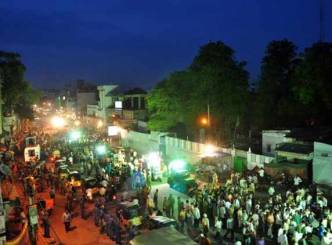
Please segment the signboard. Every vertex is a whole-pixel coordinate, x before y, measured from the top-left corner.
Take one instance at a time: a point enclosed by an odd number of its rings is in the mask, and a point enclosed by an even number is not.
[[[36,205],[32,205],[34,206],[30,206],[29,209],[29,214],[30,224],[34,225],[38,224],[38,211]]]
[[[115,109],[122,109],[123,108],[122,105],[122,101],[115,101]]]

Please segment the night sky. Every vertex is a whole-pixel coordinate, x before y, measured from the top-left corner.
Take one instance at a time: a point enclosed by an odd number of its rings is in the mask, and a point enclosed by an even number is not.
[[[70,81],[84,79],[98,83],[108,83],[127,84],[149,88],[173,71],[183,69],[189,65],[200,46],[209,41],[221,40],[235,49],[237,58],[248,62],[247,68],[251,75],[251,79],[255,79],[259,71],[259,66],[266,44],[273,39],[287,38],[296,43],[300,50],[319,39],[319,0],[122,0],[0,0],[0,49],[20,53],[27,68],[26,78],[36,87],[42,88],[62,86]],[[325,41],[332,41],[332,1],[325,0]]]

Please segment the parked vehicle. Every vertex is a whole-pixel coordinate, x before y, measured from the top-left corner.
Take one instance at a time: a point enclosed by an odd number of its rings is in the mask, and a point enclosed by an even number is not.
[[[176,220],[163,216],[150,216],[148,220],[149,229],[158,229],[164,227],[174,226],[175,227],[177,222],[176,221]]]
[[[121,217],[120,218],[122,225],[127,225],[130,223],[129,222],[134,226],[140,226],[142,223],[142,217],[140,214],[140,208],[137,199],[131,202],[127,201],[119,203],[116,209],[117,214]]]

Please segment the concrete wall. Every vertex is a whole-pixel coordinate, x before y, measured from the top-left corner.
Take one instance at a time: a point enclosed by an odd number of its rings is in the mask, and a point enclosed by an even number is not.
[[[318,142],[314,142],[314,148],[313,169],[313,179],[316,183],[321,184],[328,185],[332,187],[332,180],[331,176],[332,170],[332,145],[322,143]]]
[[[167,136],[164,136],[165,138],[164,142],[166,151],[166,155],[164,157],[167,159],[180,158],[184,159],[193,164],[197,163],[204,156],[204,151],[207,146],[199,143]],[[161,139],[162,134],[157,133],[159,132],[154,132],[150,134],[141,133],[133,131],[129,131],[126,138],[122,141],[125,146],[128,146],[134,149],[141,154],[146,154],[152,151],[159,151],[161,143],[163,143]],[[241,157],[247,159],[247,165],[248,169],[252,169],[257,166],[259,167],[272,162],[275,158],[266,156],[254,154],[250,150],[246,151],[228,148],[216,147],[216,150],[225,153],[230,154],[234,157]]]

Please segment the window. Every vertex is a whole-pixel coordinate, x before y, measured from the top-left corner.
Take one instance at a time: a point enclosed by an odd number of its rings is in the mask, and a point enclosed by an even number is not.
[[[35,155],[35,150],[30,150],[28,151],[29,157],[34,157]]]

